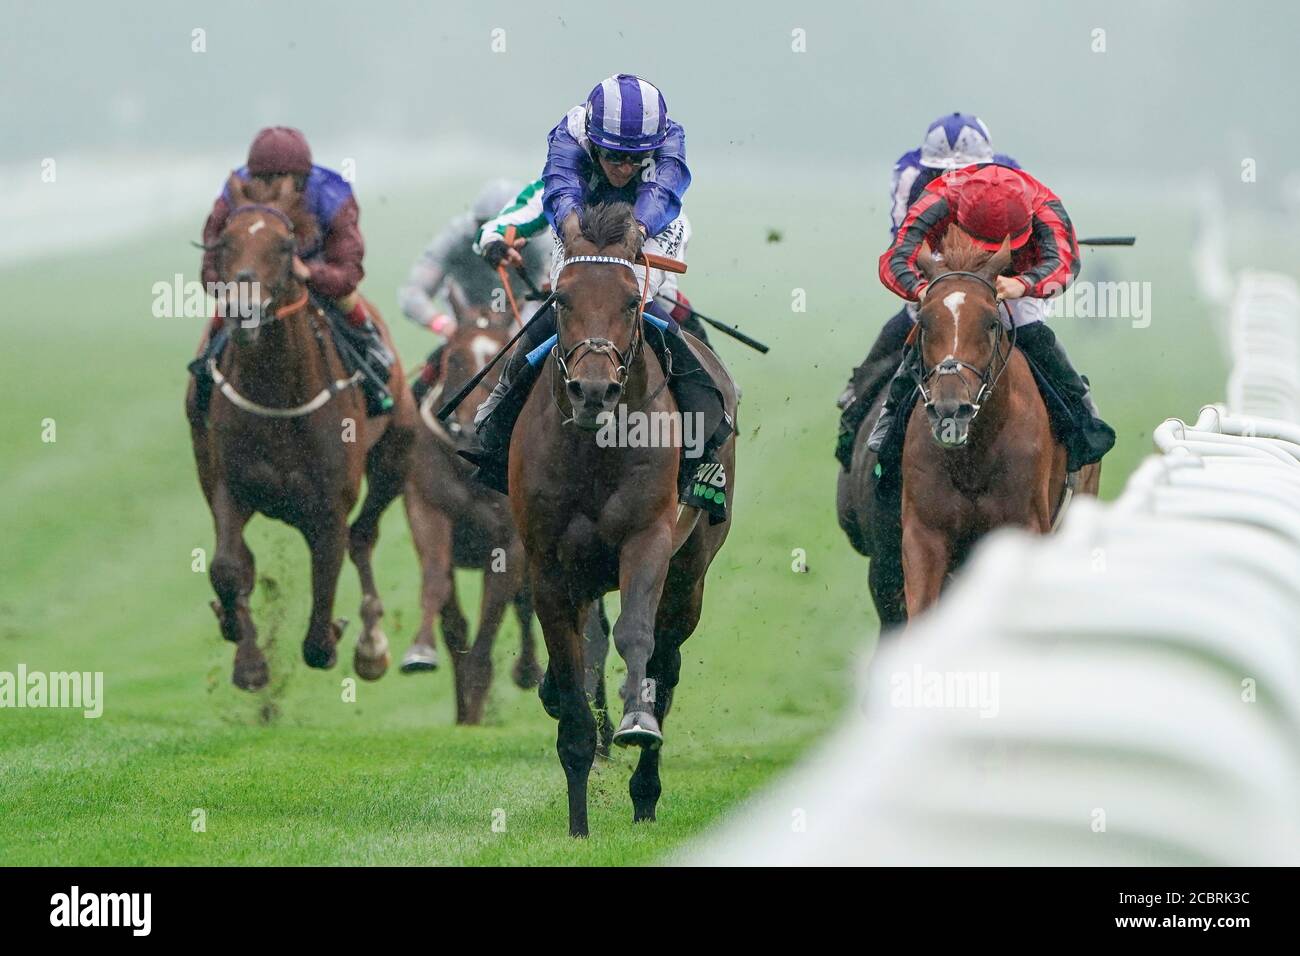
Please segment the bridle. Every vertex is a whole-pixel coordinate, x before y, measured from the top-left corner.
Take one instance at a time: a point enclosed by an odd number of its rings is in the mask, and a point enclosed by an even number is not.
[[[930,281],[925,295],[928,299],[935,285],[947,279],[961,277],[975,279],[992,292],[996,303],[1007,309],[1010,346],[1003,357],[1001,345],[1005,334],[1001,322],[996,323],[993,333],[993,358],[983,370],[950,354],[929,370],[924,369],[924,350],[921,340],[924,334],[918,319],[917,361],[910,370],[926,408],[934,408],[930,385],[934,379],[949,375],[958,375],[962,382],[972,409],[971,422],[976,417],[1009,363],[1011,351],[1015,344],[1015,330],[1009,307],[999,299],[995,285],[982,275],[969,271],[955,270],[940,274]],[[979,390],[972,396],[968,381],[961,375],[962,370],[970,371],[979,378]],[[994,372],[995,361],[999,356],[1001,360]]]
[[[259,325],[290,316],[301,310],[308,300],[308,290],[304,284],[302,295],[292,302],[271,311],[271,305],[290,284],[293,260],[293,254],[285,256],[285,264],[278,281],[272,288],[270,296],[260,304],[258,318]],[[294,225],[290,217],[280,209],[266,204],[245,204],[232,209],[227,217],[227,224],[237,216],[246,213],[264,213],[281,222],[287,228],[289,240],[294,240],[296,245]]]
[[[572,381],[571,367],[575,367],[584,359],[591,355],[604,356],[614,368],[619,387],[625,386],[630,370],[642,347],[644,339],[643,324],[638,307],[637,319],[633,324],[632,338],[625,351],[621,350],[610,340],[598,337],[589,337],[581,340],[565,351],[559,337],[559,326],[557,321],[557,337],[551,352],[566,389]],[[635,265],[629,260],[613,256],[591,255],[580,255],[566,258],[561,265],[560,272],[571,265],[581,263],[617,264],[631,269],[635,276]],[[640,301],[645,302],[649,281],[649,268],[647,266],[645,284]]]

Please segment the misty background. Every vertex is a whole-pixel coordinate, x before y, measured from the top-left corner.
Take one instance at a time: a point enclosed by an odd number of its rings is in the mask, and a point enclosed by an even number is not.
[[[1013,5],[753,2],[620,4],[495,2],[211,3],[165,0],[119,3],[4,0],[0,42],[2,159],[9,163],[89,149],[177,153],[213,151],[236,163],[255,129],[270,122],[298,125],[316,142],[348,142],[363,138],[468,140],[530,155],[527,165],[540,169],[546,132],[603,77],[617,71],[637,72],[662,86],[672,115],[687,128],[691,153],[708,161],[701,180],[767,161],[860,166],[873,190],[879,187],[880,167],[917,142],[932,118],[951,110],[975,111],[989,124],[997,144],[1036,170],[1057,168],[1167,176],[1218,170],[1236,176],[1242,157],[1256,158],[1261,178],[1289,168],[1300,153],[1300,126],[1294,120],[1294,38],[1300,30],[1300,8],[1280,3],[1143,2],[1047,3]],[[194,29],[206,30],[206,53],[191,52]],[[806,30],[806,53],[791,51],[794,29]],[[505,52],[492,52],[492,30],[504,30]],[[1096,29],[1105,30],[1105,52],[1094,52]]]

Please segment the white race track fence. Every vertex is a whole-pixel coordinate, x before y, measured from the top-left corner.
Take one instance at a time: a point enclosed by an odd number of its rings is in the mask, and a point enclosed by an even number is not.
[[[688,863],[728,864],[1300,864],[1300,296],[1292,279],[1248,272],[1238,278],[1228,325],[1232,362],[1226,406],[1204,408],[1194,425],[1168,419],[1154,433],[1158,453],[1144,461],[1113,505],[1076,498],[1058,534],[1048,539],[1008,530],[990,536],[936,608],[906,633],[888,640],[866,670],[857,705],[848,720],[808,762],[729,821]]]

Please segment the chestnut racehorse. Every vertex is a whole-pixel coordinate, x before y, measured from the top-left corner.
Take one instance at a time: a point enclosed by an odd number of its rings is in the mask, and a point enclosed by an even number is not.
[[[449,295],[458,326],[441,351],[438,382],[425,396],[419,409],[423,425],[418,429],[404,501],[420,565],[422,618],[420,628],[401,665],[404,673],[432,670],[438,666],[433,622],[438,618],[451,659],[455,689],[457,723],[479,724],[492,676],[491,648],[508,605],[513,604],[521,629],[521,651],[512,676],[519,688],[536,687],[541,675],[532,628],[532,606],[525,580],[525,559],[506,497],[471,479],[472,466],[456,454],[463,435],[471,433],[474,409],[489,391],[484,383],[458,406],[455,417],[445,425],[434,416],[444,396],[455,393],[509,341],[513,319],[484,307],[470,306],[455,288]],[[457,599],[454,570],[458,567],[483,571],[483,586],[478,627],[473,644],[469,644],[467,624]]]
[[[232,176],[228,182],[234,205],[219,243],[221,281],[236,284],[227,302],[237,305],[226,320],[231,339],[213,373],[215,385],[206,419],[197,408],[192,380],[185,400],[200,483],[214,518],[217,545],[208,572],[217,600],[212,603],[224,638],[236,643],[233,682],[247,691],[264,687],[270,676],[248,605],[255,582],[254,558],[243,538],[243,529],[255,512],[282,520],[303,533],[311,553],[313,604],[302,656],[310,667],[331,668],[345,622],[332,620],[333,600],[346,547],[361,579],[363,632],[354,651],[354,670],[366,680],[381,677],[389,664],[388,641],[378,624],[383,613],[370,562],[382,512],[403,489],[415,423],[415,409],[396,362],[389,382],[396,403],[390,415],[368,418],[357,376],[347,375],[321,310],[310,302],[306,287],[294,275],[291,260],[317,228],[287,177],[271,184]],[[357,500],[363,472],[368,489],[361,511],[349,529],[348,516]],[[370,312],[391,350],[391,339],[372,307]]]
[[[979,248],[955,226],[945,234],[939,259],[923,249],[917,264],[929,282],[914,332],[920,360],[918,378],[919,399],[907,422],[901,464],[901,556],[905,618],[911,619],[936,601],[949,575],[959,566],[982,536],[1001,526],[1018,526],[1040,534],[1049,532],[1067,495],[1066,449],[1054,438],[1046,406],[1029,365],[1000,317],[995,282],[1011,262],[1009,243],[993,254]],[[1082,468],[1072,493],[1095,494],[1100,481],[1100,462]],[[880,616],[897,616],[897,594],[876,594],[877,604],[896,602]],[[890,533],[889,518],[879,506],[869,517]],[[875,466],[866,456],[855,455],[854,465]]]
[[[727,536],[730,519],[713,524],[697,510],[678,505],[679,448],[599,446],[594,433],[620,402],[633,412],[676,413],[676,405],[654,352],[646,346],[642,287],[632,266],[641,251],[641,234],[629,206],[620,203],[587,208],[580,229],[565,229],[565,258],[555,288],[558,338],[513,432],[509,454],[509,497],[528,557],[532,593],[550,657],[539,693],[547,713],[558,719],[557,750],[567,781],[570,834],[587,835],[587,782],[597,745],[597,725],[586,693],[583,625],[591,604],[611,589],[621,591],[622,610],[613,630],[614,643],[628,670],[623,689],[624,713],[613,742],[643,748],[630,784],[635,820],[653,820],[661,787],[658,768],[662,729],[681,670],[680,647],[696,628],[701,611],[706,570]],[[691,340],[692,348],[723,392],[726,409],[735,418],[735,385],[712,351]],[[734,436],[717,450],[734,483]]]

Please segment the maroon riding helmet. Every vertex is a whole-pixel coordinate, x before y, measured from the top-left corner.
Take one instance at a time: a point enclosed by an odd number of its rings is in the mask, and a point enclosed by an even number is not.
[[[312,168],[311,150],[304,135],[295,128],[277,126],[264,128],[257,133],[250,147],[247,160],[247,168],[250,174],[256,176],[283,174],[308,175]]]
[[[1032,214],[1029,197],[1024,182],[1016,171],[999,165],[988,165],[962,179],[956,191],[957,223],[981,248],[996,252],[1007,237],[1011,237],[1011,249],[1020,249],[1031,236]]]

